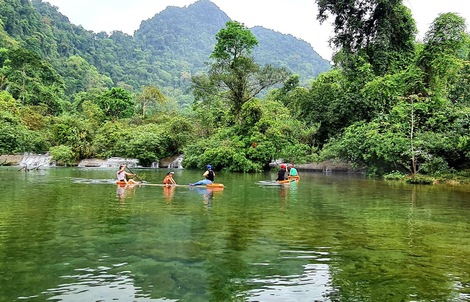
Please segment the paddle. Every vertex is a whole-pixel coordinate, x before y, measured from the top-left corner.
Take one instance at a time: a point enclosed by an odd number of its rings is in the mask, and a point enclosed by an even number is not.
[[[134,175],[138,181],[142,182],[143,183],[144,182],[141,178],[137,176],[137,174],[132,171],[129,167],[128,168],[126,164],[126,168],[128,169],[130,173],[134,174]]]

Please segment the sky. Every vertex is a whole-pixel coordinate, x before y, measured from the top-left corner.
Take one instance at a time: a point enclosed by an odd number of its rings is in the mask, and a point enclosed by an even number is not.
[[[243,23],[248,27],[261,26],[285,34],[290,34],[311,44],[314,50],[324,59],[331,60],[334,50],[330,48],[328,41],[334,35],[330,22],[319,23],[316,18],[318,11],[314,0],[211,0],[233,20]],[[185,7],[197,1],[195,0],[69,0],[43,0],[57,7],[60,13],[68,17],[73,24],[82,26],[86,29],[96,32],[104,31],[110,33],[116,29],[131,35],[139,28],[141,21],[149,19],[163,10],[168,6]],[[413,17],[416,22],[418,30],[418,39],[422,39],[434,19],[441,13],[451,12],[458,13],[467,20],[467,25],[470,21],[470,0],[403,0],[404,4],[411,9]]]

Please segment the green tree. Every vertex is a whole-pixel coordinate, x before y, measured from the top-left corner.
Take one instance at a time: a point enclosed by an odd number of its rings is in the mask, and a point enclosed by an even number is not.
[[[45,144],[41,135],[37,132],[29,130],[21,121],[18,117],[9,112],[0,110],[0,154],[7,154],[29,152],[41,152],[45,151]]]
[[[160,105],[164,104],[167,100],[166,96],[161,92],[161,90],[154,86],[145,86],[143,89],[142,93],[140,93],[137,97],[137,103],[140,108],[142,116],[143,117],[145,117],[147,111],[151,109],[156,107],[157,104],[161,104]]]
[[[73,153],[72,147],[68,146],[61,145],[59,146],[55,146],[50,148],[49,150],[51,157],[52,155],[52,160],[56,161],[59,165],[65,165],[65,166],[74,164],[76,160],[74,152]]]
[[[402,4],[402,0],[373,0],[369,1],[355,0],[338,1],[334,0],[315,0],[319,8],[318,19],[322,22],[328,19],[330,14],[334,16],[334,29],[335,35],[329,42],[344,54],[336,57],[342,65],[347,67],[354,63],[356,55],[365,57],[372,66],[375,73],[379,76],[391,71],[405,69],[414,57],[414,40],[417,30],[413,19],[410,10]]]
[[[107,158],[115,156],[121,156],[118,144],[121,140],[126,141],[128,137],[131,132],[129,127],[122,121],[116,120],[108,121],[101,125],[101,127],[97,128],[95,137],[93,141],[93,149],[96,150],[96,155],[100,158]]]
[[[132,116],[134,111],[135,104],[132,97],[130,92],[122,88],[118,87],[115,87],[107,91],[102,94],[95,100],[105,115],[107,117],[112,119],[127,118]]]
[[[190,168],[203,168],[204,164],[209,162],[217,169],[225,169],[231,171],[247,172],[262,171],[268,169],[271,161],[282,157],[300,162],[312,155],[312,148],[307,144],[299,141],[306,138],[300,122],[293,120],[285,106],[280,101],[264,100],[254,98],[244,104],[240,114],[245,122],[243,125],[234,125],[217,129],[216,133],[205,139],[199,139],[184,148],[185,152],[184,166]]]
[[[144,166],[150,166],[152,162],[155,162],[164,157],[168,148],[165,135],[160,127],[154,124],[148,124],[146,125],[138,126],[132,134],[129,133],[117,142],[117,148],[119,152],[118,156],[130,157],[138,159],[140,164]]]
[[[95,153],[92,143],[94,138],[95,129],[93,129],[93,125],[78,116],[72,115],[61,115],[61,116],[52,118],[49,127],[49,134],[51,142],[53,146],[58,146],[62,145],[70,147],[73,152],[76,159],[80,159],[93,157]]]
[[[65,87],[65,90],[68,96],[72,95],[78,92],[87,91],[94,89],[103,90],[113,85],[112,79],[107,76],[100,74],[96,67],[90,64],[84,59],[79,56],[72,56],[67,59],[65,63],[63,76],[66,84]]]
[[[8,81],[9,90],[13,97],[26,105],[37,105],[44,104],[47,106],[49,114],[57,114],[62,111],[63,87],[63,82],[61,77],[54,69],[51,64],[44,60],[37,54],[31,51],[21,48],[9,50],[4,58],[2,67],[0,77],[4,81]]]
[[[227,100],[230,110],[233,115],[233,122],[239,124],[243,124],[240,115],[243,104],[250,100],[263,90],[287,79],[289,73],[283,68],[275,68],[269,65],[262,67],[255,63],[251,54],[252,50],[258,43],[252,32],[242,24],[235,21],[230,21],[226,23],[226,28],[221,29],[216,36],[217,41],[211,56],[214,61],[210,64],[208,73],[204,75],[198,75],[192,78],[192,87],[196,99],[204,101],[210,99],[214,96]]]
[[[438,16],[433,22],[424,39],[425,45],[418,59],[418,66],[422,68],[425,74],[424,82],[429,93],[441,97],[446,97],[449,89],[449,82],[452,82],[458,75],[463,66],[464,61],[468,59],[469,51],[469,36],[466,32],[466,26],[465,19],[453,13],[445,13]]]

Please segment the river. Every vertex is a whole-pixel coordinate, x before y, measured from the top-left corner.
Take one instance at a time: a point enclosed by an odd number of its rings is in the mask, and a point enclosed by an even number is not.
[[[239,174],[217,172],[216,181],[225,184],[224,190],[182,187],[170,189],[149,185],[121,188],[113,184],[114,170],[87,168],[51,168],[26,172],[13,167],[0,167],[0,301],[295,301],[470,301],[470,186],[429,186],[409,185],[367,178],[358,174],[302,173],[300,182],[284,187],[261,185],[257,182],[275,179],[277,173]],[[133,170],[148,184],[160,183],[167,170]],[[174,177],[179,184],[187,184],[201,178],[202,171],[176,170]]]

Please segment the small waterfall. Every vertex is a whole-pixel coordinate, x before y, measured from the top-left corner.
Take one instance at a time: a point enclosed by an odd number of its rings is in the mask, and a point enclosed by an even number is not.
[[[43,154],[33,154],[25,153],[22,158],[18,165],[22,168],[20,169],[29,170],[36,170],[40,168],[46,168],[50,166],[51,162],[52,156],[49,155],[49,153]]]
[[[78,167],[89,167],[110,168],[119,168],[120,164],[125,164],[130,168],[134,168],[138,166],[138,160],[136,159],[130,159],[117,157],[113,157],[106,160],[94,159],[85,159],[81,161],[78,165]]]
[[[115,157],[113,157],[108,159],[102,164],[101,168],[102,167],[115,168],[120,168],[118,167],[122,164],[126,164],[128,168],[133,168],[137,167],[138,163],[138,160],[136,159],[130,159]]]
[[[184,158],[184,155],[179,155],[176,159],[171,162],[168,166],[169,169],[183,169],[183,166],[181,164]]]

